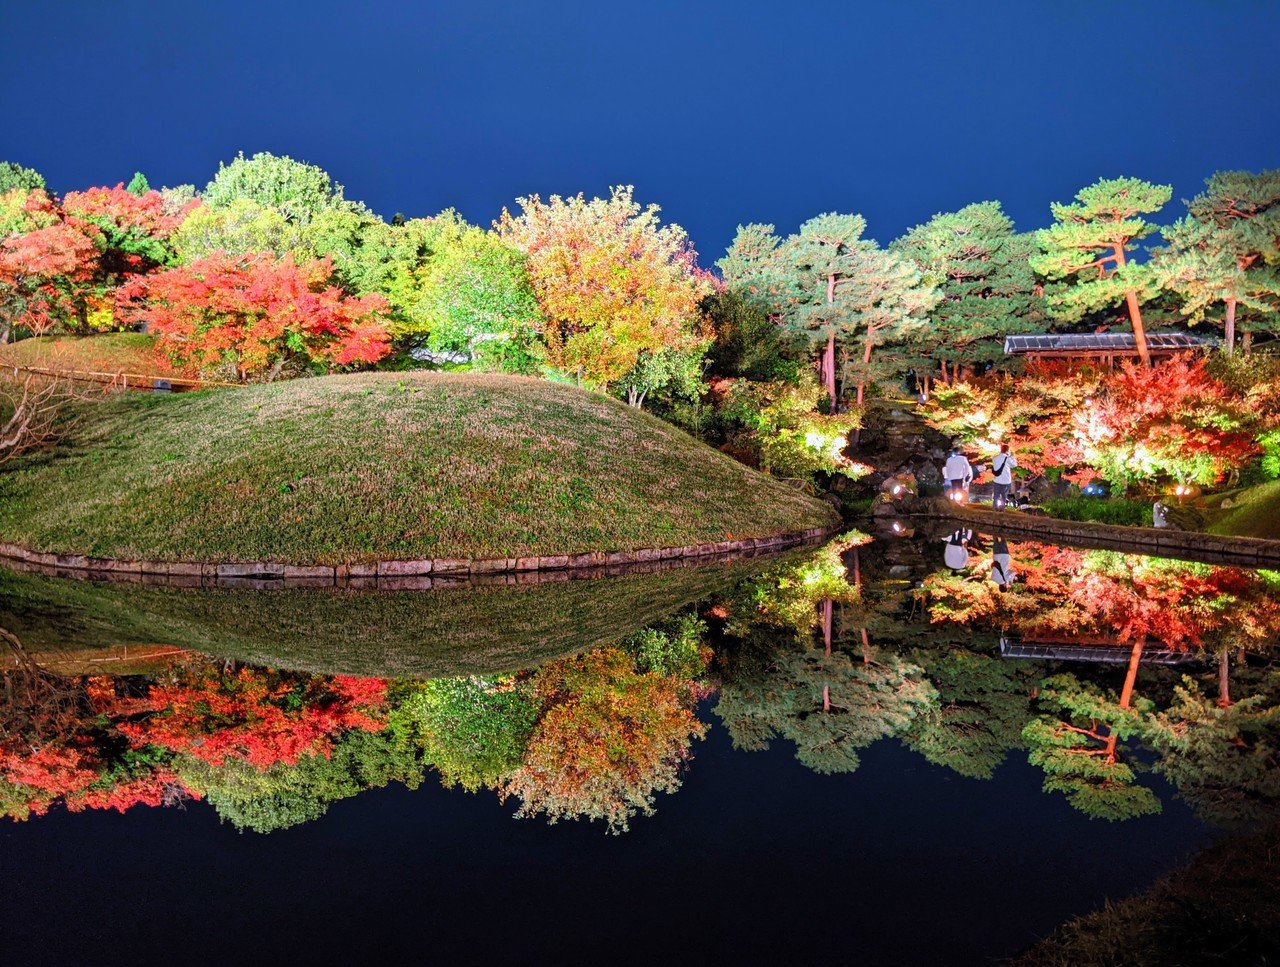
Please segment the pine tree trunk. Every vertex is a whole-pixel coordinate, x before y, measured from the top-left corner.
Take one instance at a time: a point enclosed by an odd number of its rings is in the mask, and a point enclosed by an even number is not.
[[[827,345],[825,351],[823,364],[825,381],[830,403],[830,412],[835,414],[838,410],[838,401],[835,372],[835,333],[834,328],[829,332]]]
[[[1125,680],[1119,702],[1119,707],[1123,709],[1129,709],[1140,661],[1145,643],[1145,639],[1138,639],[1133,646]]]
[[[1227,298],[1226,303],[1226,309],[1224,329],[1224,345],[1227,355],[1234,355],[1235,343],[1235,326],[1237,302],[1236,298]]]
[[[821,620],[825,654],[829,656],[832,654],[833,622],[833,600],[825,597],[821,604]]]
[[[1146,338],[1145,329],[1136,290],[1128,288],[1125,292],[1125,299],[1135,339],[1136,348],[1142,364],[1147,367],[1152,367],[1152,362]],[[1127,264],[1123,244],[1116,246],[1114,250],[1117,268],[1122,268]]]
[[[945,359],[941,359],[940,362],[942,376],[941,379],[943,385],[950,386],[950,381],[948,375],[947,364]]]
[[[830,698],[829,684],[824,684],[823,689],[823,712],[825,713],[829,712],[831,707]]]
[[[1229,682],[1229,654],[1227,649],[1223,649],[1220,655],[1218,678],[1219,682],[1219,694],[1217,702],[1219,707],[1226,708],[1232,704],[1230,697]]]
[[[863,364],[863,373],[860,375],[857,390],[856,402],[860,407],[863,403],[864,399],[864,392],[866,377],[866,369],[869,365],[871,359],[873,346],[872,343],[872,333],[868,331],[864,345]]]
[[[1242,336],[1242,348],[1243,354],[1247,356],[1251,355],[1252,339],[1252,331],[1246,331]]]

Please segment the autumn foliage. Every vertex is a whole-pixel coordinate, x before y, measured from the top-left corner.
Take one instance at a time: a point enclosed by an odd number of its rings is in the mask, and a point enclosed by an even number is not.
[[[1056,468],[1078,482],[1100,476],[1121,487],[1138,482],[1216,483],[1260,453],[1255,439],[1266,427],[1265,417],[1207,372],[1203,359],[1180,355],[1151,368],[1127,364],[1116,370],[1077,370],[1061,365],[1033,365],[1021,376],[1005,374],[980,378],[939,390],[921,411],[932,427],[960,439],[986,457],[996,453],[1001,442],[1011,442],[1022,469],[1038,475]]]
[[[184,266],[167,269],[131,281],[122,287],[117,298],[123,314],[132,321],[143,322],[161,338],[161,345],[177,359],[210,373],[228,368],[239,380],[261,375],[274,379],[290,364],[345,365],[374,362],[389,353],[390,343],[383,314],[387,301],[376,294],[353,298],[331,282],[332,266],[327,259],[296,263],[290,254],[278,260],[268,255],[233,256],[217,253]]]

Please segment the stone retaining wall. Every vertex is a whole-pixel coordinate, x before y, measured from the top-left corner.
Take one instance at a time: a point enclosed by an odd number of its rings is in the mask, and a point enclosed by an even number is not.
[[[957,521],[986,532],[1023,535],[1050,543],[1059,542],[1079,546],[1118,550],[1206,563],[1272,568],[1280,568],[1280,541],[1160,528],[1135,527],[1089,522],[1072,521],[1023,513],[1011,510],[1000,511],[958,506],[950,501],[933,499],[904,511],[903,517],[919,514],[941,520]]]
[[[333,587],[421,589],[489,584],[527,583],[650,572],[723,560],[736,560],[822,542],[843,528],[839,523],[785,534],[669,548],[478,560],[442,558],[336,565],[293,565],[274,562],[174,562],[131,561],[34,551],[11,543],[0,543],[0,563],[12,570],[67,578],[188,587]]]

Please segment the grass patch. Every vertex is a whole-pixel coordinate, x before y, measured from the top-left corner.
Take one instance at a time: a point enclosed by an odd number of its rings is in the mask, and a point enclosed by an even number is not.
[[[1208,530],[1212,533],[1224,535],[1280,539],[1280,480],[1252,487],[1215,498],[1205,511],[1211,520]]]
[[[322,564],[425,557],[494,558],[679,546],[794,531],[829,523],[836,515],[825,505],[702,444],[667,423],[607,397],[535,379],[478,374],[370,373],[300,380],[223,392],[123,395],[86,404],[72,435],[56,450],[16,460],[0,477],[0,538],[43,550],[145,560],[257,560]]]
[[[32,338],[0,346],[0,363],[81,372],[142,374],[163,377],[191,377],[195,374],[174,365],[165,354],[158,349],[156,336],[141,333],[127,332],[85,336],[61,336]]]
[[[1118,499],[1102,499],[1087,497],[1064,497],[1046,501],[1041,506],[1046,513],[1053,517],[1066,520],[1098,522],[1117,525],[1150,527],[1153,523],[1151,503],[1145,501]]]

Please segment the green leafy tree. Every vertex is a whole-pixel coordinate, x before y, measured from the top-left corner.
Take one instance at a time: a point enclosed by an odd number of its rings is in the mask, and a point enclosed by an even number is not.
[[[818,773],[854,772],[860,764],[860,750],[880,739],[904,732],[918,715],[927,714],[937,695],[919,667],[892,654],[860,662],[841,651],[790,649],[776,657],[769,669],[758,679],[728,683],[723,687],[715,711],[724,722],[737,749],[763,750],[778,736],[795,744],[797,760]]]
[[[1029,259],[1036,249],[1034,233],[1018,234],[998,202],[990,201],[969,205],[956,212],[937,215],[894,242],[891,249],[913,259],[927,281],[937,287],[940,299],[920,337],[928,357],[939,364],[943,383],[952,383],[962,362],[985,363],[1002,357],[1004,336],[1036,331],[1043,325],[1044,305]]]
[[[673,676],[679,679],[692,680],[699,678],[705,673],[711,652],[704,640],[707,630],[706,623],[694,613],[688,613],[668,620],[658,625],[643,629],[621,642],[621,647],[632,655],[639,671]]]
[[[710,326],[714,338],[707,355],[709,375],[721,377],[741,377],[756,381],[793,380],[797,377],[797,365],[777,320],[771,315],[762,301],[739,290],[727,289],[713,294],[702,303],[702,311]]]
[[[34,170],[13,162],[5,161],[0,161],[0,197],[12,191],[19,191],[28,192],[34,190],[42,190],[46,188],[45,178]]]
[[[529,684],[513,679],[456,678],[425,682],[405,703],[404,714],[414,720],[421,735],[427,760],[438,770],[445,785],[460,786],[468,791],[497,786],[519,767],[537,718],[539,706]]]
[[[1077,193],[1075,203],[1050,205],[1055,224],[1036,233],[1041,252],[1030,259],[1033,269],[1055,284],[1045,289],[1049,310],[1061,320],[1078,321],[1090,313],[1125,303],[1134,334],[1137,352],[1145,366],[1152,364],[1140,305],[1158,289],[1150,266],[1130,261],[1128,254],[1138,242],[1153,233],[1157,227],[1139,216],[1159,211],[1171,199],[1172,186],[1155,185],[1133,178],[1103,179]]]
[[[1258,173],[1243,171],[1218,171],[1206,181],[1206,190],[1188,203],[1188,215],[1163,232],[1170,247],[1158,251],[1155,261],[1161,283],[1183,298],[1183,312],[1195,322],[1203,321],[1210,309],[1222,305],[1226,352],[1234,352],[1238,309],[1273,328],[1280,312],[1280,168]]]
[[[538,334],[541,317],[522,254],[499,239],[496,234],[462,223],[457,232],[442,236],[439,250],[432,256],[422,273],[422,289],[416,305],[427,336],[427,344],[434,352],[463,355],[479,368],[521,373],[535,373],[540,356]]]
[[[266,833],[314,821],[326,813],[331,803],[395,781],[417,789],[426,771],[422,751],[405,729],[392,723],[378,733],[357,729],[344,731],[328,755],[314,754],[301,756],[296,763],[277,762],[262,770],[238,757],[230,757],[216,766],[192,756],[180,756],[176,768],[184,784],[207,799],[222,819],[243,830]]]
[[[304,225],[323,212],[339,209],[352,209],[360,207],[344,199],[342,186],[333,182],[328,173],[316,166],[262,151],[247,159],[242,152],[229,164],[220,164],[218,172],[202,193],[205,204],[213,208],[227,207],[236,199],[247,199],[265,207],[278,210],[291,222]]]

